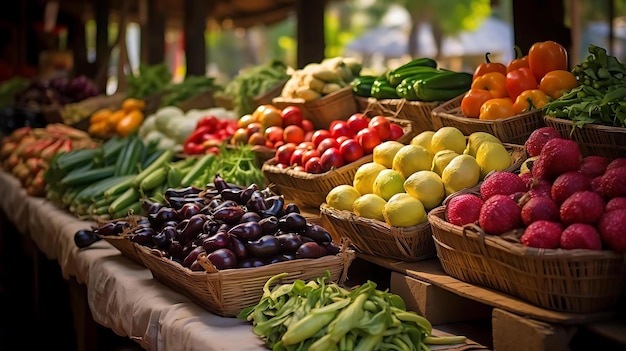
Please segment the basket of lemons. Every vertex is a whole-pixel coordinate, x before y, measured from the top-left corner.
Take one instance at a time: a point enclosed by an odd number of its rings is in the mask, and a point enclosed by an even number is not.
[[[374,148],[372,161],[359,166],[351,184],[340,185],[329,191],[325,202],[320,207],[321,221],[333,236],[334,241],[349,238],[357,252],[406,261],[418,261],[437,257],[430,224],[426,216],[430,210],[441,205],[448,195],[479,188],[481,180],[490,172],[504,170],[517,171],[526,159],[524,146],[504,143],[489,133],[479,132],[466,136],[454,127],[445,127],[435,131],[424,131],[412,138],[408,144],[387,141]]]

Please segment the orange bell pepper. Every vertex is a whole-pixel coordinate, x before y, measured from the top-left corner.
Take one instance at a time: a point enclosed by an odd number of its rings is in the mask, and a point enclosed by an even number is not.
[[[507,97],[508,93],[506,87],[506,77],[504,73],[498,72],[490,72],[484,74],[477,78],[472,82],[471,89],[479,89],[488,90],[491,94],[493,98],[500,98]]]
[[[547,73],[554,70],[568,70],[568,55],[566,49],[559,43],[552,41],[545,41],[543,42],[535,42],[530,48],[528,53],[529,67],[538,81]]]
[[[492,53],[487,52],[485,55],[485,63],[482,63],[477,66],[473,74],[473,79],[477,79],[476,78],[490,72],[498,72],[506,75],[506,67],[504,64],[496,62],[491,62],[488,56]]]
[[[513,107],[513,102],[508,96],[503,98],[495,98],[487,101],[480,107],[481,113],[480,111],[479,119],[484,120],[496,120],[506,118],[515,115]]]
[[[548,97],[542,90],[536,89],[532,89],[523,91],[516,99],[513,105],[513,109],[515,114],[519,114],[533,110],[543,108],[549,101]]]
[[[480,109],[483,104],[494,97],[491,94],[488,90],[480,89],[470,89],[464,96],[461,102],[461,111],[464,116],[472,118],[478,118],[480,114]]]
[[[541,90],[549,96],[554,99],[561,97],[564,93],[578,86],[579,83],[575,76],[572,72],[565,70],[554,70],[545,74],[539,83],[539,89]]]

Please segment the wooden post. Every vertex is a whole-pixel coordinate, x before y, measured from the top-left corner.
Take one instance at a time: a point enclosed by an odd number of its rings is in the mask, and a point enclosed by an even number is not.
[[[166,19],[166,2],[163,0],[142,0],[146,2],[147,10],[147,16],[146,21],[142,35],[142,44],[143,48],[142,53],[142,62],[143,62],[149,65],[155,65],[164,62],[165,54],[165,41]]]
[[[184,0],[184,41],[186,65],[186,75],[200,75],[204,76],[206,73],[206,50],[205,35],[207,15],[208,0]]]
[[[94,15],[96,27],[96,59],[94,63],[96,74],[98,76],[98,71],[103,64],[108,64],[109,60],[110,52],[108,41],[109,19],[110,4],[108,0],[94,0]],[[106,91],[107,75],[108,74],[104,73],[102,79],[96,80],[96,84],[99,90],[103,92]]]
[[[309,63],[316,62],[320,62],[325,56],[324,20],[325,8],[325,1],[296,0],[297,18],[297,66],[300,68]]]

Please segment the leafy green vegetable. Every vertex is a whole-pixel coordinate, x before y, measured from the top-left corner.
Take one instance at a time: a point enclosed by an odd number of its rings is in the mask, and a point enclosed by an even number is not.
[[[273,60],[265,64],[249,68],[244,70],[224,87],[222,94],[232,98],[235,112],[239,115],[252,113],[257,106],[254,104],[254,98],[269,91],[287,80],[290,76],[287,71],[287,66],[281,61],[277,60]]]
[[[161,105],[161,107],[168,106],[174,106],[206,90],[213,88],[220,88],[215,83],[215,78],[203,76],[187,76],[184,81],[178,84],[171,84],[164,89],[168,91],[163,98]]]
[[[142,63],[139,67],[139,73],[137,76],[133,75],[128,76],[128,97],[131,98],[143,99],[149,96],[160,92],[168,86],[173,78],[168,68],[164,63],[153,65],[144,65]]]

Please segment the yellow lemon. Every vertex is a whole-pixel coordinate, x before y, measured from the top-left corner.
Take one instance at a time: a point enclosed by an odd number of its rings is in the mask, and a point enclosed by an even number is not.
[[[353,205],[353,211],[357,216],[384,221],[384,217],[382,213],[384,207],[386,203],[386,200],[379,196],[375,194],[366,194],[356,199]]]
[[[421,146],[408,144],[402,147],[396,154],[393,160],[391,168],[404,176],[405,178],[418,171],[423,170],[430,170],[433,156],[429,150]]]
[[[501,143],[491,142],[484,142],[477,148],[476,160],[481,170],[481,179],[485,177],[490,171],[502,171],[508,168],[512,165],[513,161],[511,156],[506,149]]]
[[[373,183],[373,193],[381,197],[385,200],[387,200],[392,196],[398,193],[405,192],[403,185],[405,180],[401,173],[391,169],[386,169],[379,172]]]
[[[412,139],[409,144],[422,146],[428,150],[431,150],[431,141],[432,137],[435,133],[435,131],[429,130],[420,133],[414,137]]]
[[[392,164],[395,154],[405,145],[399,142],[390,140],[389,141],[385,141],[378,145],[373,149],[373,161],[379,164],[383,165],[387,168],[392,168]]]
[[[440,205],[445,196],[445,186],[440,176],[432,171],[425,170],[414,173],[405,180],[404,187],[406,193],[418,199],[423,205],[426,210],[429,210]]]
[[[382,212],[385,222],[389,225],[395,227],[407,227],[416,225],[427,221],[426,211],[423,205],[419,200],[408,194],[404,193],[398,193],[390,198],[384,206]]]
[[[463,189],[472,187],[478,184],[480,177],[480,167],[474,157],[461,154],[450,161],[450,162],[443,171],[441,177],[446,190],[446,195],[450,195]]]
[[[487,141],[501,143],[500,139],[493,135],[489,133],[485,132],[474,132],[469,135],[467,139],[467,145],[463,153],[470,155],[475,157],[477,151],[480,144]]]
[[[386,167],[380,164],[374,162],[371,162],[360,165],[355,174],[353,181],[353,185],[356,190],[362,195],[374,192],[373,191],[373,184],[376,177],[380,171],[387,169]]]
[[[459,154],[462,154],[466,147],[466,139],[462,132],[458,129],[450,126],[446,126],[439,129],[433,134],[431,141],[431,148],[430,150],[433,154],[441,150],[448,149],[454,151]]]
[[[352,211],[354,201],[362,195],[352,186],[346,184],[337,186],[330,190],[326,197],[326,201],[327,205],[331,207],[339,210],[343,210]]]
[[[534,163],[539,157],[540,156],[532,156],[534,157],[530,157],[525,160],[520,167],[520,174],[528,173],[532,171],[532,166]]]
[[[459,154],[451,150],[439,150],[433,157],[433,162],[432,160],[431,170],[441,176],[443,170],[453,158],[459,155]]]

